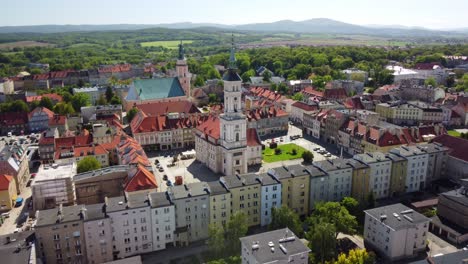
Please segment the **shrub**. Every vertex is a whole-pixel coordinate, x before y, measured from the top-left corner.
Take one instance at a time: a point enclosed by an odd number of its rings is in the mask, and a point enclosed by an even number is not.
[[[296,149],[292,149],[291,154],[293,155],[297,155],[297,150]]]
[[[276,142],[272,142],[271,144],[270,142],[270,148],[272,149],[276,149],[278,145],[277,144]]]
[[[314,157],[312,153],[313,152],[308,151],[304,151],[302,154],[302,157],[305,163],[310,163],[312,162]]]
[[[281,149],[277,148],[275,150],[275,155],[280,155],[282,153]]]

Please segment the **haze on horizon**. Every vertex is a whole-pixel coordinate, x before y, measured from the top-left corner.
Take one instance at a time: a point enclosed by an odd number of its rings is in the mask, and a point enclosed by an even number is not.
[[[236,0],[226,1],[202,0],[174,0],[170,1],[156,0],[82,0],[78,2],[59,0],[25,0],[21,1],[13,0],[7,0],[1,4],[3,12],[0,18],[0,26],[67,24],[153,24],[186,22],[203,23],[235,24],[264,23],[285,20],[299,21],[315,18],[327,18],[358,25],[399,25],[411,27],[422,27],[432,29],[445,29],[468,28],[468,17],[465,13],[468,9],[468,0],[452,0],[449,5],[441,5],[439,1],[431,0],[396,0],[383,2],[374,0],[357,0],[353,1],[339,0],[316,1],[306,0],[291,0],[287,1],[273,0]]]

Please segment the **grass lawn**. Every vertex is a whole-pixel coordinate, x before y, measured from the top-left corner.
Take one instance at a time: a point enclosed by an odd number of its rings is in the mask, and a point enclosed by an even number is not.
[[[262,151],[263,161],[267,162],[268,163],[286,160],[290,160],[295,159],[302,158],[302,154],[305,150],[305,149],[295,144],[291,143],[290,144],[278,145],[277,149],[278,148],[282,150],[281,154],[277,155],[275,154],[275,150],[268,147],[264,148],[266,149]],[[296,149],[297,153],[296,155],[292,155],[292,149]]]
[[[174,40],[172,41],[160,41],[144,42],[140,43],[142,47],[149,47],[156,46],[154,47],[160,46],[171,49],[177,49],[180,42],[179,40]],[[182,40],[183,44],[190,44],[194,41],[192,40]]]
[[[448,130],[447,132],[450,136],[459,137],[460,137],[460,133],[458,131],[452,130]]]

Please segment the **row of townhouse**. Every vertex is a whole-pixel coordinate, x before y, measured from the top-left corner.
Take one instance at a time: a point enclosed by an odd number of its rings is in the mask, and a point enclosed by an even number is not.
[[[415,125],[421,123],[441,123],[446,120],[451,118],[445,115],[451,115],[451,111],[445,113],[442,108],[438,107],[434,107],[428,104],[418,101],[410,101],[406,103],[401,102],[385,103],[377,104],[375,111],[386,121],[396,124],[411,125]]]
[[[124,196],[105,197],[102,203],[100,198],[91,202],[100,201],[101,210],[96,219],[110,218],[110,231],[109,236],[102,245],[96,238],[86,242],[87,234],[81,242],[86,245],[80,248],[81,255],[87,255],[87,260],[90,264],[100,251],[102,257],[122,258],[157,250],[163,250],[169,242],[177,246],[184,246],[208,238],[208,225],[225,226],[234,212],[242,211],[247,217],[249,227],[268,225],[272,219],[272,208],[283,206],[287,206],[303,217],[313,211],[316,203],[322,201],[339,201],[348,195],[361,201],[365,200],[371,192],[378,198],[385,198],[404,193],[417,191],[429,186],[430,182],[444,176],[448,149],[438,144],[433,143],[416,146],[403,146],[390,150],[388,154],[375,152],[355,155],[352,159],[334,159],[315,162],[310,166],[295,165],[272,168],[268,172],[259,174],[247,174],[221,177],[219,181],[194,183],[168,187],[167,192],[125,192]],[[90,222],[89,210],[82,209],[99,205],[76,205],[69,209],[59,207],[39,212],[36,227],[39,239],[53,239],[65,220],[57,221],[57,210],[71,210],[78,214],[73,221]],[[64,256],[77,257],[77,252],[57,255],[53,243],[42,243],[40,246],[47,263],[59,263]],[[83,227],[80,234],[86,234],[87,228]],[[109,248],[97,250],[96,246]],[[79,223],[74,232],[78,232],[80,227]],[[100,234],[94,230],[91,235]],[[83,204],[90,202],[82,199]],[[71,214],[62,214],[66,218]],[[81,176],[85,181],[88,176]],[[57,234],[62,238],[66,235]]]

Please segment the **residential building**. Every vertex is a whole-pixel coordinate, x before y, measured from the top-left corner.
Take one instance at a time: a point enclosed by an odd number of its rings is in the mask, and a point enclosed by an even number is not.
[[[407,164],[406,181],[405,186],[406,192],[413,192],[422,190],[426,187],[427,179],[426,180],[427,173],[428,161],[429,155],[415,146],[403,146],[396,148],[392,149],[390,152],[403,157],[407,160]]]
[[[13,80],[6,78],[0,78],[0,93],[2,93],[6,95],[15,93],[14,92],[14,84]]]
[[[105,94],[106,88],[96,86],[94,87],[89,87],[77,88],[73,88],[73,94],[77,94],[81,93],[85,94],[89,96],[90,102],[92,105],[96,105],[96,103],[99,99],[101,96],[105,96]]]
[[[67,116],[63,115],[54,114],[52,118],[49,120],[48,127],[52,129],[57,128],[59,132],[59,134],[63,134],[67,131],[69,130],[68,127]]]
[[[29,166],[29,162],[27,156],[27,151],[20,145],[5,145],[0,152],[0,174],[4,174],[8,175],[13,176],[16,184],[16,190],[19,194],[23,191],[27,184],[30,178]]]
[[[170,200],[166,192],[154,192],[148,195],[151,208],[151,221],[152,235],[153,241],[152,243],[153,247],[153,251],[156,251],[165,249],[167,244],[174,243],[174,234],[176,226],[175,221],[175,209],[174,205]]]
[[[437,215],[433,217],[430,226],[430,231],[435,234],[446,239],[454,244],[461,245],[468,241],[468,179],[461,180],[462,185],[459,189],[441,193],[439,196],[437,208]]]
[[[364,242],[391,261],[399,260],[416,256],[417,254],[426,250],[426,245],[427,235],[430,219],[419,213],[401,204],[395,204],[371,209],[365,211]]]
[[[316,104],[309,104],[299,101],[291,105],[291,109],[290,118],[291,120],[300,124],[302,124],[304,120],[304,114],[309,114],[309,115],[318,110],[318,105]]]
[[[461,120],[461,124],[466,126],[467,124],[468,126],[468,97],[459,97],[457,101],[457,104],[451,109],[460,116]]]
[[[44,107],[37,107],[27,115],[29,120],[28,124],[29,126],[29,130],[33,132],[41,132],[48,129],[49,127],[49,120],[53,119],[55,114],[50,110]]]
[[[37,248],[35,232],[31,230],[16,233],[12,233],[0,236],[0,254],[2,257],[2,262],[9,263],[26,263],[35,264],[40,263],[37,258],[36,253],[36,246]],[[21,250],[18,252],[18,248]]]
[[[404,103],[397,102],[395,103],[383,103],[377,104],[375,110],[381,117],[383,119],[388,122],[399,125],[399,124],[406,125],[416,125],[423,120],[423,110],[420,108],[413,105]]]
[[[153,251],[152,243],[153,241],[152,234],[151,209],[149,206],[149,202],[148,195],[144,193],[137,193],[133,194],[127,194],[126,196],[107,198],[105,202],[107,214],[111,220],[112,226],[113,255],[114,259],[125,258],[130,256],[143,254]]]
[[[429,103],[433,103],[440,99],[445,98],[445,93],[444,89],[436,87],[428,86],[424,85],[424,79],[410,79],[401,81],[400,90],[401,90],[400,95],[403,100],[407,101],[414,100],[418,100]]]
[[[216,225],[218,227],[225,227],[230,218],[232,210],[232,196],[228,189],[225,188],[223,184],[219,181],[211,181],[207,183],[210,190],[210,224]]]
[[[23,132],[29,130],[28,121],[28,113],[24,112],[2,112],[4,113],[0,113],[0,134],[3,135],[7,135],[8,131],[15,135],[20,135],[22,131]]]
[[[279,107],[274,105],[273,105],[254,108],[244,111],[248,122],[247,124],[248,128],[252,128],[257,130],[258,134],[261,136],[274,135],[280,133],[287,133],[289,126],[289,114]]]
[[[262,152],[262,145],[256,129],[250,128],[248,128],[247,131],[247,162],[249,166],[252,165],[261,164],[263,159]]]
[[[410,264],[444,264],[448,263],[459,264],[464,264],[464,263],[468,257],[468,251],[464,250],[460,250],[462,251],[457,251],[452,253],[440,254],[432,256],[427,257],[426,259],[413,262],[409,263]]]
[[[309,210],[311,213],[315,208],[315,203],[322,201],[327,201],[329,194],[328,195],[329,187],[329,176],[324,172],[316,167],[311,165],[304,168],[309,172],[310,178]]]
[[[242,174],[244,175],[227,176],[221,177],[220,180],[221,184],[231,193],[231,198],[232,204],[231,209],[233,213],[237,211],[241,211],[247,216],[248,222],[248,227],[260,225],[261,215],[261,184],[257,179],[257,175],[253,174]]]
[[[383,153],[379,152],[375,152],[371,153],[357,154],[353,156],[353,158],[362,162],[370,167],[369,182],[368,188],[365,193],[373,192],[376,199],[385,198],[391,195],[389,191],[391,178],[391,169],[392,165],[391,160],[386,157]]]
[[[348,164],[346,159],[336,158],[336,159],[332,159],[313,162],[313,165],[321,170],[328,175],[328,186],[327,195],[325,201],[341,201],[343,198],[351,195],[353,168]]]
[[[129,166],[128,177],[125,182],[123,186],[126,193],[148,193],[157,191],[158,187],[154,174],[149,170],[152,170],[152,167],[146,167],[141,164],[131,164],[134,166]]]
[[[193,183],[176,186],[172,186],[168,188],[168,193],[170,201],[174,204],[175,208],[176,222],[175,235],[174,240],[177,245],[186,246],[193,242],[203,240],[208,238],[208,227],[210,219],[210,207],[209,186],[203,182],[196,182],[198,183]]]
[[[450,179],[454,181],[460,181],[460,180],[468,177],[468,152],[466,151],[468,148],[468,140],[448,135],[441,135],[434,138],[432,142],[440,143],[445,147],[449,148],[446,166],[444,167],[446,168],[445,175]]]
[[[391,170],[391,174],[390,187],[389,191],[391,197],[396,197],[407,192],[406,186],[407,179],[408,163],[407,159],[399,155],[398,155],[391,152],[386,154],[386,157],[392,161]]]
[[[97,120],[103,117],[116,116],[119,120],[123,120],[122,113],[122,105],[98,105],[96,106],[89,106],[81,107],[80,111],[83,119],[82,123],[87,123],[94,120]],[[70,124],[69,127],[71,127]]]
[[[281,183],[266,173],[263,173],[257,176],[257,181],[259,181],[261,185],[261,194],[260,225],[265,226],[270,224],[272,220],[272,212],[273,208],[277,208],[281,207],[282,203],[281,204],[282,188]]]
[[[428,159],[428,163],[426,177],[426,186],[429,186],[432,182],[440,179],[445,178],[447,160],[448,156],[449,148],[442,145],[438,143],[426,143],[428,144],[423,144],[416,146],[421,150],[429,155]]]
[[[86,208],[80,205],[63,207],[61,205],[56,208],[39,211],[37,213],[35,231],[37,243],[38,257],[45,263],[59,264],[60,263],[81,263],[85,264],[89,263],[87,257],[83,220],[86,216]]]
[[[84,245],[86,248],[86,256],[88,263],[93,264],[108,262],[113,260],[113,246],[112,223],[111,218],[107,215],[106,206],[103,202],[97,204],[87,205],[83,208],[87,209],[82,211],[83,229],[84,233],[83,234],[85,241]]]
[[[276,230],[240,238],[241,244],[241,252],[242,264],[257,263],[289,263],[291,262],[301,264],[308,264],[308,255],[311,250],[288,228]]]
[[[15,180],[13,176],[2,174],[0,174],[0,211],[9,210],[13,208],[16,202],[17,194]]]
[[[442,108],[438,107],[435,107],[423,102],[419,101],[409,101],[408,104],[418,108],[422,110],[422,114],[420,122],[428,124],[441,123],[444,121],[444,114]]]
[[[34,211],[48,209],[61,205],[72,205],[75,201],[75,191],[73,181],[73,177],[76,173],[76,163],[71,163],[69,164],[54,164],[50,165],[46,164],[40,166],[38,171],[31,185],[33,207]]]
[[[290,166],[284,166],[271,169],[268,170],[268,174],[276,180],[280,182],[282,187],[281,188],[282,194],[281,201],[282,205],[285,205],[295,211],[299,216],[307,215],[309,211],[310,180],[310,176],[307,170],[303,166],[299,165],[294,165]]]
[[[122,196],[124,195],[124,191],[123,187],[127,179],[128,175],[129,167],[135,165],[115,165],[117,166],[112,166],[74,175],[73,180],[77,204],[93,204],[102,203],[105,201],[105,197],[109,197],[109,198]]]
[[[53,161],[54,159],[55,145],[55,139],[59,137],[59,133],[57,128],[51,129],[49,127],[49,129],[41,133],[41,135],[39,141],[39,145],[38,152],[40,159],[44,162],[48,163]]]
[[[149,103],[136,105],[136,108],[142,111],[149,116],[156,116],[165,115],[171,113],[179,113],[182,117],[187,115],[200,113],[200,111],[191,101],[187,100],[178,100],[180,101],[167,102],[163,102]]]
[[[303,114],[303,120],[304,134],[311,136],[317,139],[321,138],[320,137],[320,120],[315,118],[315,112],[311,113],[307,113]]]
[[[359,160],[353,159],[349,159],[347,164],[352,167],[352,181],[351,196],[357,200],[361,203],[365,202],[369,195],[372,190],[370,183],[371,167],[363,162]]]

